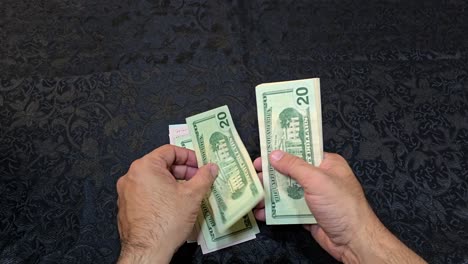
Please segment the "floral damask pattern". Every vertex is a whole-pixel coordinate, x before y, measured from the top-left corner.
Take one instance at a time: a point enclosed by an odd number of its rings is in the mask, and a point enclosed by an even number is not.
[[[167,124],[184,122],[185,117],[225,104],[229,105],[240,134],[253,159],[260,154],[254,93],[255,85],[264,82],[312,77],[321,77],[324,147],[326,151],[339,153],[347,159],[363,186],[371,205],[385,224],[402,240],[431,263],[468,263],[468,70],[467,4],[463,1],[280,1],[200,1],[190,0],[92,1],[84,0],[50,1],[18,1],[6,0],[0,9],[0,235],[0,263],[114,263],[121,249],[116,224],[116,181],[127,169],[131,162],[157,146],[167,143]],[[174,262],[193,263],[335,263],[333,259],[316,244],[302,228],[295,226],[266,226],[261,224],[261,233],[256,240],[204,256],[195,245],[184,245],[174,257]]]

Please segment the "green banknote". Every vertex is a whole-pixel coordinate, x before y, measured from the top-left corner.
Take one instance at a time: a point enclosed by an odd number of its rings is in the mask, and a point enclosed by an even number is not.
[[[193,241],[198,241],[202,249],[203,254],[209,253],[217,250],[235,245],[256,238],[256,234],[259,233],[259,228],[251,211],[243,217],[227,230],[223,232],[219,232],[215,227],[213,217],[205,201],[202,201],[201,209],[202,209],[198,216],[197,223],[188,240],[188,242]],[[174,141],[175,145],[193,150],[192,140],[190,135],[176,137]],[[197,239],[198,230],[201,230],[200,234]]]
[[[189,135],[189,133],[188,128],[186,124],[171,124],[173,125],[169,125],[169,136],[170,144],[176,145],[175,142],[175,140],[179,137]]]
[[[212,214],[206,201],[202,201],[202,213],[198,217],[198,225],[201,232],[198,238],[198,242],[202,249],[203,254],[209,253],[217,250],[235,245],[256,238],[256,234],[260,232],[252,212],[250,212],[232,225],[226,230],[222,232],[218,231]]]
[[[208,212],[212,217],[210,225],[214,227],[218,232],[222,233],[226,231],[240,219],[249,213],[254,206],[263,198],[264,193],[263,188],[257,176],[249,155],[236,130],[227,106],[223,106],[218,108],[193,116],[186,119],[193,142],[193,146],[197,157],[198,165],[201,166],[211,162],[216,163],[219,167],[219,173],[213,185],[209,194],[205,197],[204,202],[206,207],[201,210]],[[200,223],[203,227],[207,223]],[[205,222],[208,219],[201,219]]]
[[[265,191],[265,208],[267,224],[308,224],[316,222],[305,201],[303,188],[293,179],[278,172],[270,165],[268,157],[272,151],[279,149],[299,157],[311,164],[318,166],[323,158],[323,148],[321,110],[320,87],[319,78],[261,84],[256,87],[256,94],[262,162],[263,180]]]
[[[183,136],[179,136],[174,139],[174,145],[185,148],[192,150],[194,150],[194,149],[191,137],[190,135],[187,135]]]

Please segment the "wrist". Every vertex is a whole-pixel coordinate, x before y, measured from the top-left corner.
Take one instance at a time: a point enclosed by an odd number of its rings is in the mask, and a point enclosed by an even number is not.
[[[382,263],[379,261],[383,245],[380,243],[383,241],[387,241],[389,237],[390,233],[389,232],[378,219],[375,215],[365,223],[359,231],[355,234],[354,238],[348,245],[342,256],[343,263]]]
[[[350,242],[342,256],[342,262],[347,264],[348,263],[386,263],[390,264],[395,263],[401,264],[408,263],[426,263],[425,261],[405,245],[386,228],[379,220],[370,207],[365,221],[363,221],[361,230],[355,234],[355,239]]]
[[[134,264],[139,263],[137,264],[165,263],[169,263],[175,251],[176,250],[171,250],[167,248],[159,247],[144,248],[139,248],[132,245],[126,245],[122,247],[119,259],[117,263],[122,264]]]

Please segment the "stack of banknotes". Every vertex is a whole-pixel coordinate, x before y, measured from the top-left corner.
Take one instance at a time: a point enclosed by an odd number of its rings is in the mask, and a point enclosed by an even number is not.
[[[186,124],[169,125],[169,138],[171,144],[195,150],[199,167],[211,162],[219,165],[219,174],[211,189],[202,202],[196,225],[188,242],[198,242],[204,254],[254,239],[259,229],[251,210],[264,198],[265,203],[266,221],[267,225],[286,224],[312,224],[316,222],[305,201],[303,188],[294,180],[276,171],[269,163],[268,156],[274,150],[279,149],[295,155],[316,166],[320,164],[323,157],[323,145],[320,88],[319,78],[262,84],[255,87],[262,159],[263,187],[256,173],[249,155],[235,127],[228,106],[223,106],[186,118]]]

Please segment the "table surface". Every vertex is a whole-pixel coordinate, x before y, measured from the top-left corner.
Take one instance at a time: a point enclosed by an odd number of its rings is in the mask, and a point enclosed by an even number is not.
[[[13,1],[5,0],[0,10],[0,263],[114,263],[121,251],[116,224],[116,181],[128,168],[131,162],[156,147],[168,142],[168,124],[183,123],[186,117],[225,104],[229,106],[239,132],[252,158],[259,156],[259,144],[254,87],[265,82],[316,77],[321,78],[324,150],[341,154],[346,158],[362,184],[370,204],[387,227],[409,246],[431,263],[468,263],[468,60],[468,28],[467,3],[463,1],[399,1],[395,0],[363,1],[250,1],[240,0],[206,1],[174,0],[170,1],[76,0]],[[196,245],[183,245],[172,262],[191,263],[334,263],[333,259],[299,226],[267,226],[260,224],[261,233],[256,240],[206,255]]]

